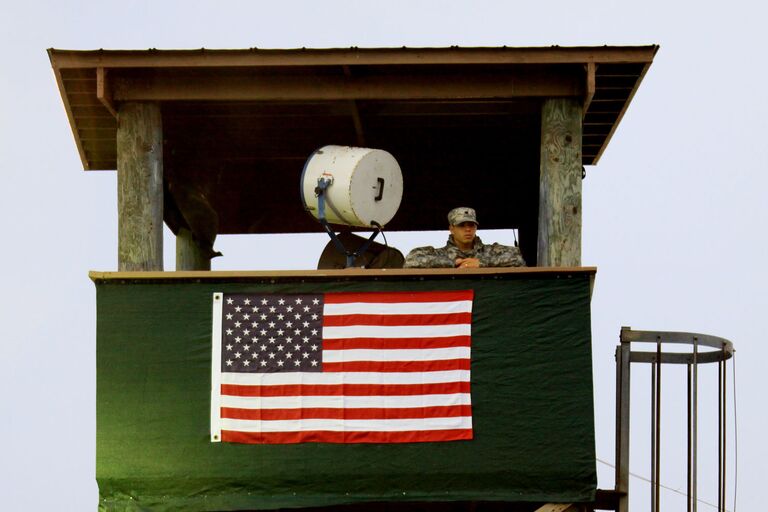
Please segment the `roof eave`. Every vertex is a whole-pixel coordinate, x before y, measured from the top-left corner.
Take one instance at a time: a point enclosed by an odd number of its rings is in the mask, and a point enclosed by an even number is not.
[[[628,63],[651,62],[658,48],[657,44],[645,46],[559,47],[509,47],[385,48],[279,49],[214,50],[202,48],[198,50],[63,50],[52,48],[48,50],[54,68],[113,67],[238,67],[261,66],[348,65],[471,64],[533,64]]]

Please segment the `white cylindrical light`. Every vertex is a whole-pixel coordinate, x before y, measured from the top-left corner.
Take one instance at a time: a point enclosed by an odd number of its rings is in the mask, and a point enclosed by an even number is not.
[[[393,218],[399,208],[403,191],[403,182],[401,170],[395,158],[387,151],[376,149],[329,145],[316,150],[307,161],[302,173],[300,190],[304,207],[310,214],[319,220],[318,198],[315,192],[319,178],[332,180],[332,184],[325,191],[325,216],[329,223],[363,227],[375,227],[374,222],[383,226]]]

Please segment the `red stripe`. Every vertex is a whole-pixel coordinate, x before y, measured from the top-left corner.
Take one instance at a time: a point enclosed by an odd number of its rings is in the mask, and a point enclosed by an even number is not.
[[[473,438],[473,433],[471,429],[453,429],[449,430],[421,431],[386,432],[346,432],[324,431],[290,432],[256,433],[221,430],[221,440],[225,442],[256,444],[290,444],[307,442],[330,443],[396,443],[419,442],[436,442],[460,440],[468,440]]]
[[[323,349],[330,350],[357,349],[427,349],[457,347],[468,347],[472,344],[470,336],[452,336],[450,337],[416,338],[357,338],[335,339],[327,339],[323,340]]]
[[[221,394],[231,396],[266,397],[293,396],[403,396],[441,394],[470,393],[470,382],[448,382],[446,383],[424,384],[349,384],[327,385],[274,385],[268,386],[221,384]]]
[[[326,362],[323,363],[323,372],[415,372],[434,371],[457,370],[470,370],[470,363],[469,359],[449,359],[451,360],[427,361],[387,361],[383,362],[377,361],[341,362],[334,363]]]
[[[351,293],[326,293],[324,296],[324,303],[333,304],[354,302],[375,303],[432,302],[445,302],[473,300],[473,290],[460,290],[458,291],[416,292],[373,292]]]
[[[377,419],[404,419],[471,416],[471,405],[459,405],[457,406],[441,406],[418,408],[349,408],[345,409],[331,408],[274,409],[255,409],[221,408],[221,418],[248,420],[262,420],[266,421],[277,420],[326,419],[368,420]]]
[[[358,314],[324,315],[323,320],[323,326],[379,325],[384,326],[438,325],[471,324],[471,313],[462,313],[438,314],[393,314],[389,315],[377,314]]]

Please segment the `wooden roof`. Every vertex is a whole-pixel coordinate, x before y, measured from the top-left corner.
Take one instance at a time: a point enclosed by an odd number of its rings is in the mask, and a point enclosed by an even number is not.
[[[164,141],[164,168],[167,180],[193,182],[211,196],[219,215],[220,233],[302,232],[319,230],[298,204],[298,182],[303,164],[313,150],[327,144],[355,145],[386,149],[396,157],[404,171],[405,193],[401,209],[388,228],[409,230],[445,228],[445,211],[458,204],[476,205],[483,228],[519,226],[536,215],[541,101],[551,97],[575,97],[584,102],[583,164],[598,163],[659,47],[654,45],[633,47],[450,48],[314,49],[272,50],[111,50],[77,51],[52,49],[48,51],[84,169],[109,171],[116,168],[116,112],[123,101],[156,101],[161,103]],[[266,213],[271,207],[282,212],[278,223]],[[485,185],[476,187],[466,185],[469,176]]]

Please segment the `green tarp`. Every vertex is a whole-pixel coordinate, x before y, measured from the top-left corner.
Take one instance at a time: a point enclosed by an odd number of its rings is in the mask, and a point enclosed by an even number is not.
[[[360,502],[453,501],[570,502],[592,501],[596,486],[590,328],[590,276],[586,273],[563,274],[514,274],[478,277],[436,276],[425,279],[399,276],[372,281],[361,277],[333,278],[284,278],[240,280],[97,279],[97,476],[103,510],[229,510],[319,506]],[[436,443],[247,445],[210,442],[211,323],[212,293],[315,293],[344,291],[443,290],[473,289],[475,294],[472,325],[471,385],[474,440]]]

